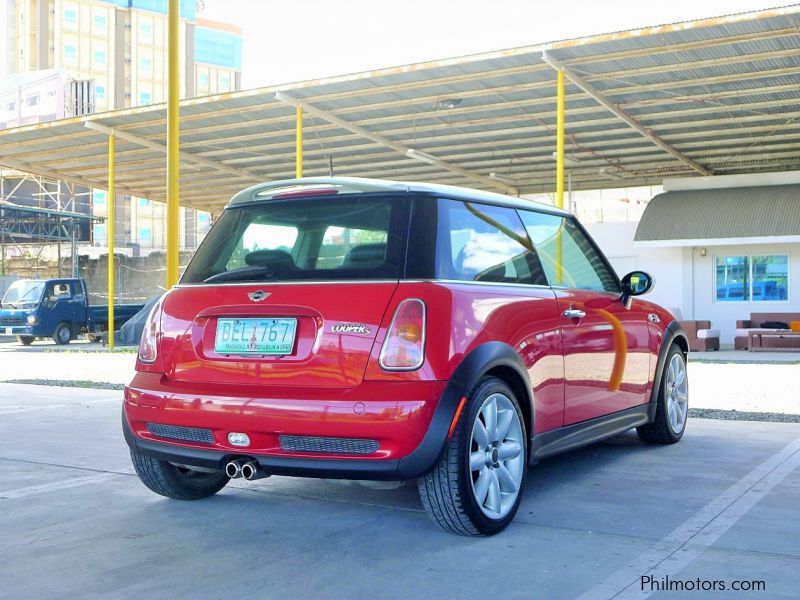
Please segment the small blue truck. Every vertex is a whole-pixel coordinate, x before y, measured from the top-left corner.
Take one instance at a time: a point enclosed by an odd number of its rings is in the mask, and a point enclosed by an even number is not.
[[[36,339],[52,338],[56,344],[63,345],[77,338],[78,334],[86,334],[90,340],[101,340],[108,327],[107,305],[89,305],[86,282],[79,278],[60,278],[44,280],[24,279],[13,282],[0,301],[0,334],[15,335],[21,344],[29,345]],[[116,330],[143,308],[144,304],[121,304],[114,307]]]

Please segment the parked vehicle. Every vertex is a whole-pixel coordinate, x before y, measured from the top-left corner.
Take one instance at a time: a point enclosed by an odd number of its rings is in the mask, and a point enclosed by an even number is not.
[[[256,479],[274,474],[313,477],[417,481],[422,503],[435,522],[448,531],[467,535],[494,534],[508,525],[519,507],[528,465],[554,454],[601,440],[635,427],[643,441],[668,444],[681,440],[687,420],[686,336],[668,311],[636,297],[649,291],[653,279],[641,271],[619,278],[578,221],[565,211],[511,197],[455,187],[341,178],[288,180],[254,186],[235,195],[195,254],[181,280],[152,310],[141,341],[135,375],[125,391],[123,427],[137,474],[149,489],[171,498],[198,499],[219,492],[231,478]]]
[[[13,282],[6,292],[0,304],[0,331],[6,335],[15,335],[21,344],[30,345],[36,339],[52,338],[59,345],[67,344],[81,333],[98,339],[108,329],[107,306],[93,306],[88,304],[88,295],[85,280],[77,278],[43,280],[23,279]],[[144,305],[123,304],[114,306],[115,318],[115,327],[119,327],[140,310]]]

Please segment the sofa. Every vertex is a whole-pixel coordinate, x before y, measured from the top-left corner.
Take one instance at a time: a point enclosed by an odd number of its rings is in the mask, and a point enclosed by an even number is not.
[[[785,323],[788,329],[792,322],[800,322],[800,313],[778,312],[774,313],[751,313],[749,319],[741,320],[737,320],[734,342],[734,348],[738,350],[745,350],[749,349],[749,334],[752,332],[767,331],[775,331],[775,328],[769,328],[763,327],[764,323],[775,322]]]
[[[686,333],[689,341],[689,347],[691,351],[702,351],[719,350],[720,346],[720,330],[712,328],[711,322],[707,320],[684,320],[681,310],[677,308],[671,308],[670,310]]]

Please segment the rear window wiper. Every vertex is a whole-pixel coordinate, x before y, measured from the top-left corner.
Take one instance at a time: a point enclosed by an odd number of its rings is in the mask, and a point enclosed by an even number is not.
[[[228,271],[222,272],[211,276],[203,280],[204,283],[208,283],[239,280],[272,278],[275,276],[275,272],[268,265],[258,265],[256,266],[247,266]]]

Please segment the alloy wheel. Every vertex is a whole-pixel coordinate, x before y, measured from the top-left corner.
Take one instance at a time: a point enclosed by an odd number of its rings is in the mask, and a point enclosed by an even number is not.
[[[512,509],[519,494],[525,466],[523,428],[519,415],[512,402],[508,397],[500,393],[493,393],[485,399],[474,420],[471,436],[469,467],[474,498],[484,514],[493,519],[501,519]]]
[[[667,413],[670,426],[675,433],[680,433],[685,426],[688,412],[688,382],[687,378],[686,365],[683,358],[680,354],[674,354],[671,359],[667,371],[665,392],[667,405]]]

